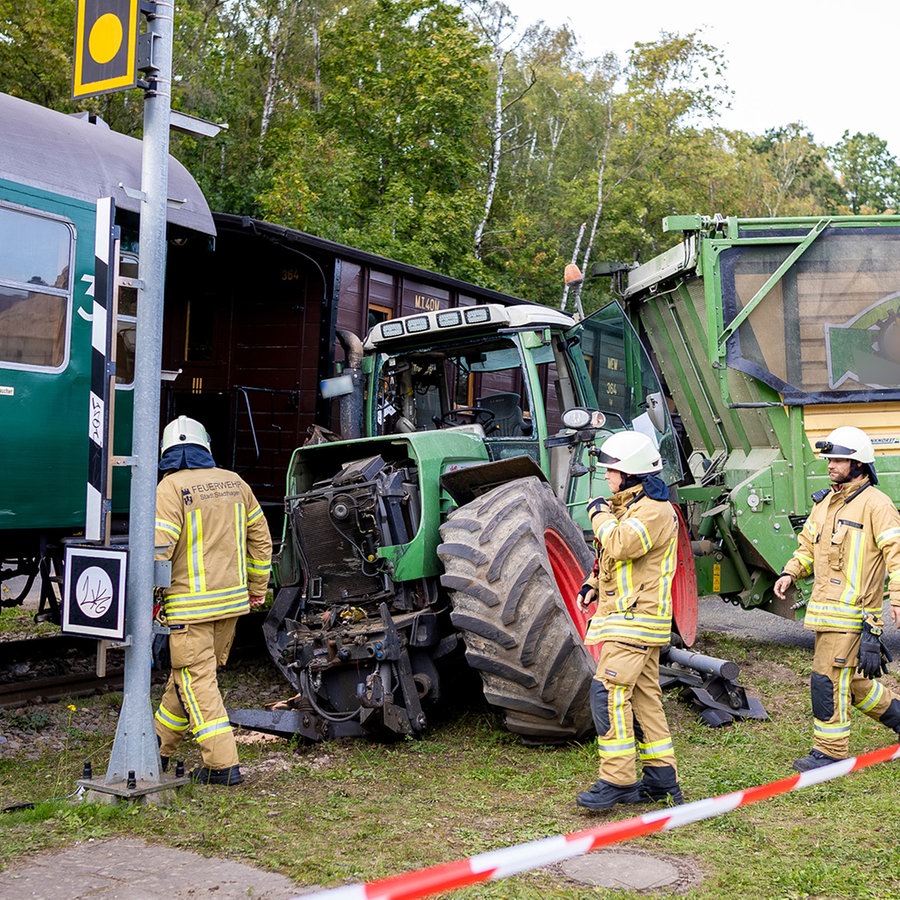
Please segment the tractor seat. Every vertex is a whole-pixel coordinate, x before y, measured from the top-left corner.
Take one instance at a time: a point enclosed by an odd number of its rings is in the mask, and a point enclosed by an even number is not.
[[[526,420],[519,404],[520,397],[517,393],[509,392],[500,392],[475,399],[476,406],[488,410],[494,414],[494,419],[488,428],[489,436],[518,437],[529,435],[531,431],[531,423]]]

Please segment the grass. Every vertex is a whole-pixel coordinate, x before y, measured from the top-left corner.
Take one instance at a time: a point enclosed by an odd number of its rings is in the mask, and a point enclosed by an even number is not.
[[[2,607],[2,615],[0,615],[0,634],[22,634],[26,633],[30,636],[59,634],[59,627],[49,622],[34,623],[33,618],[36,610],[22,605],[15,605],[8,607]],[[5,582],[0,584],[0,597],[5,601],[9,600],[13,593]]]
[[[97,774],[109,760],[120,697],[109,695],[26,711],[0,711],[0,734],[8,722],[40,731],[49,715],[69,733],[64,750],[33,761],[17,757],[0,760],[0,806],[39,800],[34,808],[1,815],[0,868],[12,867],[21,856],[93,838],[129,836],[257,865],[293,878],[298,884],[331,886],[383,877],[551,835],[569,833],[652,808],[639,806],[594,816],[574,806],[573,795],[596,779],[596,754],[591,744],[554,748],[526,748],[504,730],[486,707],[449,712],[421,740],[382,745],[348,740],[313,746],[251,736],[240,748],[246,783],[231,790],[194,786],[180,790],[171,806],[105,806],[57,800],[74,789],[85,759],[92,759]],[[683,896],[707,900],[729,897],[836,900],[900,898],[900,846],[895,839],[900,768],[887,764],[626,845],[690,865],[703,876],[683,894],[657,892],[654,897]],[[808,693],[810,651],[704,634],[695,649],[738,662],[743,685],[763,702],[771,718],[710,730],[674,691],[666,694],[666,709],[673,732],[686,796],[691,801],[791,775],[790,762],[809,749],[811,732]],[[567,880],[557,866],[458,891],[460,898],[630,898],[639,894],[593,888]],[[892,743],[889,731],[854,712],[851,749],[854,754]],[[265,681],[269,671],[232,667],[223,674],[223,684],[234,692]],[[107,727],[94,734],[88,726],[98,711]],[[192,745],[186,751],[188,768],[200,757]]]

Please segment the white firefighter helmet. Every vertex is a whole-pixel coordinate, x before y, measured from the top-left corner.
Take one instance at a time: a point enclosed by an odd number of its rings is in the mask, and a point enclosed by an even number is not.
[[[188,444],[199,445],[209,452],[210,448],[210,438],[204,426],[196,420],[185,416],[181,416],[170,422],[164,429],[161,442],[161,455],[173,447],[182,444]]]
[[[866,464],[874,464],[875,456],[871,440],[861,429],[850,426],[841,426],[834,429],[824,441],[817,441],[816,446],[822,458],[850,459]]]
[[[601,446],[597,455],[597,464],[602,467],[612,469],[626,474],[641,475],[655,474],[661,471],[663,467],[662,459],[658,449],[650,438],[641,432],[631,431],[623,431],[610,436]]]

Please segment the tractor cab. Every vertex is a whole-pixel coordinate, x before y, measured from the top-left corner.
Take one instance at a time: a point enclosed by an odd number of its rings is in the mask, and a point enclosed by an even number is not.
[[[492,462],[527,455],[545,472],[554,467],[555,448],[573,445],[573,429],[564,425],[565,412],[575,407],[601,411],[595,438],[600,440],[625,427],[643,431],[660,447],[666,461],[665,479],[672,484],[681,479],[679,448],[663,390],[648,355],[621,308],[614,302],[577,325],[569,315],[543,307],[503,307],[491,305],[421,314],[379,323],[371,330],[365,342],[368,392],[363,434],[381,436],[460,428],[480,436]]]

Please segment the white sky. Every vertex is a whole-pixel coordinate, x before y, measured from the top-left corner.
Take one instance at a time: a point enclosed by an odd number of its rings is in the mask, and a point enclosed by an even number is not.
[[[657,41],[661,30],[683,34],[703,27],[702,39],[723,51],[729,63],[724,76],[733,93],[731,111],[722,112],[721,125],[759,135],[771,128],[800,120],[820,144],[834,145],[845,131],[873,133],[887,141],[890,153],[900,157],[900,117],[897,112],[900,71],[896,58],[900,5],[884,0],[819,0],[815,4],[794,0],[711,0],[684,4],[671,0],[551,0],[503,0],[524,27],[541,19],[548,25],[570,24],[586,57],[613,51],[624,63],[627,51],[637,42]]]

